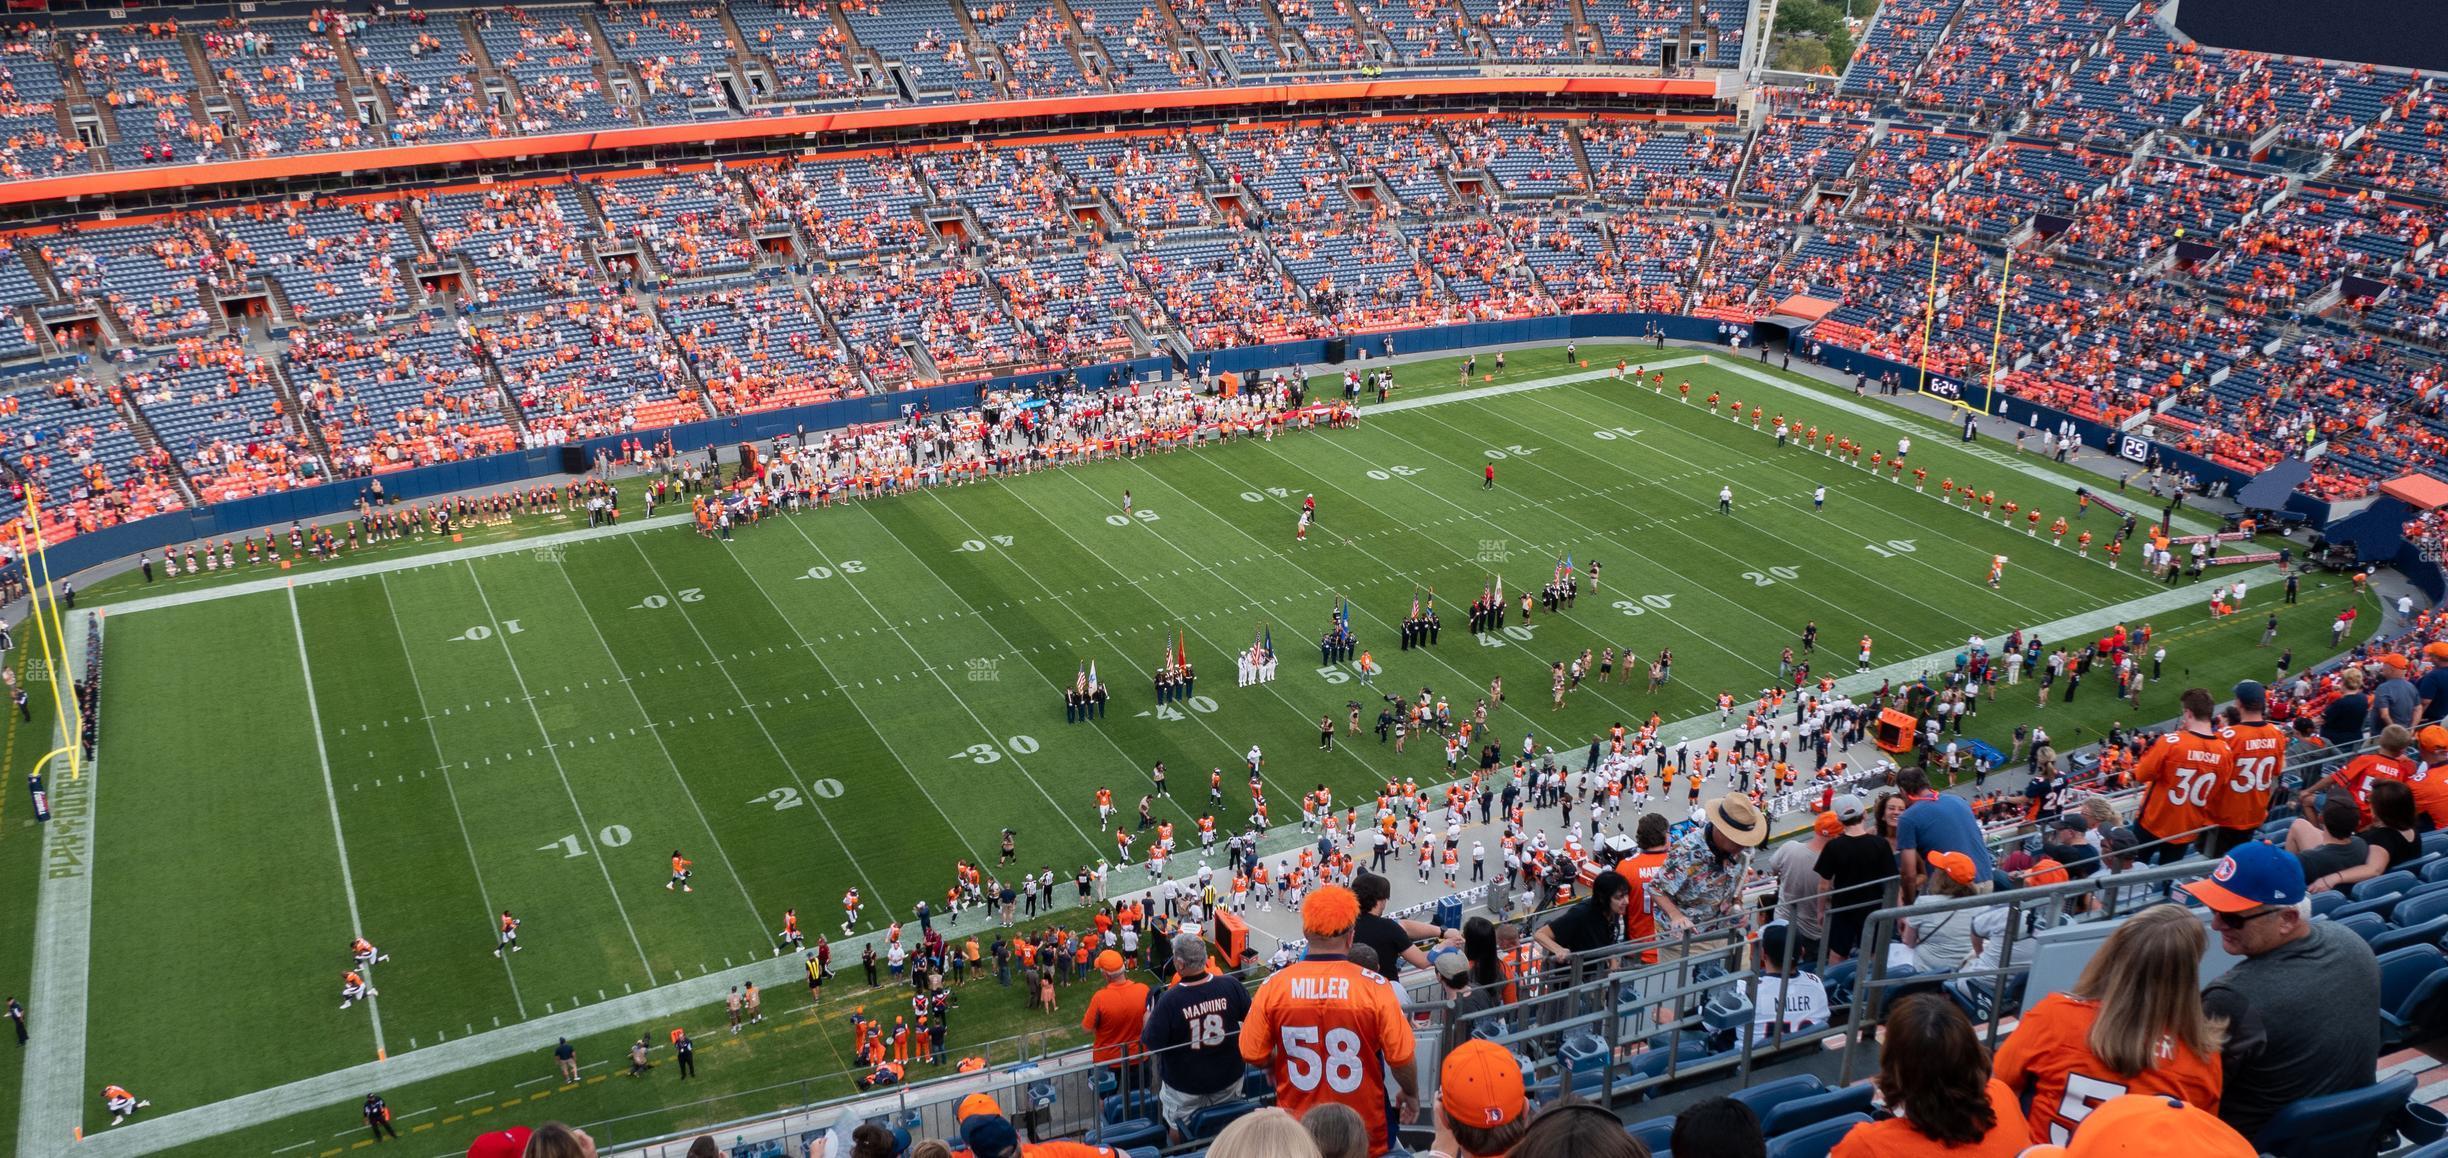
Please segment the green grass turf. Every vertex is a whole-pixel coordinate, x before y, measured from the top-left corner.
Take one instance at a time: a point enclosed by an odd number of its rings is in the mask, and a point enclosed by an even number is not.
[[[1703,712],[1720,688],[1747,695],[1773,676],[1778,652],[1815,618],[1839,673],[1853,640],[1877,637],[1879,663],[2007,632],[2158,589],[1936,500],[1942,474],[2043,500],[2044,484],[1926,438],[1914,453],[1933,479],[1930,495],[1798,449],[1675,400],[1671,382],[1768,397],[1757,385],[1705,368],[1671,372],[1666,397],[1606,382],[1457,402],[1365,420],[1360,429],[1289,437],[916,494],[745,527],[728,546],[680,527],[112,617],[93,993],[146,992],[143,1014],[97,1000],[92,1007],[88,1073],[180,1108],[362,1061],[374,1055],[371,1009],[339,1010],[336,993],[351,921],[322,769],[326,760],[366,933],[396,959],[377,970],[385,1046],[393,1054],[766,955],[787,905],[812,929],[836,924],[837,898],[854,884],[868,897],[870,929],[923,898],[939,899],[954,859],[981,857],[1006,825],[1020,831],[1023,862],[1067,868],[1113,849],[1090,807],[1101,784],[1128,806],[1162,759],[1181,799],[1159,811],[1185,822],[1203,803],[1199,773],[1262,745],[1280,820],[1309,785],[1325,782],[1347,797],[1390,776],[1435,777],[1436,754],[1366,742],[1315,751],[1315,720],[1358,692],[1347,669],[1322,674],[1302,649],[1325,625],[1334,598],[1352,600],[1353,623],[1392,692],[1427,684],[1468,705],[1495,675],[1506,679],[1511,703],[1491,718],[1509,751],[1524,730],[1573,746],[1615,720]],[[1460,628],[1464,606],[1493,573],[1532,589],[1566,552],[1607,564],[1593,604],[1476,642]],[[1677,685],[1655,696],[1625,684],[1584,687],[1561,713],[1544,704],[1546,663],[1610,644],[1677,651]],[[2154,618],[2202,683],[2267,674],[2251,622],[2208,623],[2199,607]],[[1180,631],[1204,678],[1190,710],[1156,713],[1141,676]],[[1116,693],[1111,717],[1096,725],[1064,726],[1057,690],[1093,658]],[[1393,621],[1433,584],[1451,627],[1439,648],[1405,654],[1393,648]],[[2308,663],[2344,593],[2316,578],[2284,621],[2287,639]],[[1233,688],[1230,655],[1270,623],[1284,676],[1264,688]],[[737,1068],[736,1088],[831,1069],[820,1053],[783,1047]],[[2121,710],[2099,693],[2042,712],[2062,741]],[[490,954],[492,913],[513,908],[525,921],[526,953],[497,962]],[[1769,405],[1847,434],[1869,424],[1788,396]],[[675,847],[696,860],[695,892],[661,889]],[[1972,730],[1998,740],[2026,705],[2002,701]],[[1293,514],[1315,492],[1321,520],[1306,544],[1292,542]],[[1988,558],[2015,558],[2002,592],[1982,583]],[[2173,690],[2159,687],[2137,719],[2173,711]],[[155,949],[187,946],[180,969],[162,970]],[[1738,514],[1714,510],[1719,485],[1736,488]],[[269,1048],[232,1050],[232,1025]],[[1480,466],[1496,461],[1499,486],[1482,491]]]

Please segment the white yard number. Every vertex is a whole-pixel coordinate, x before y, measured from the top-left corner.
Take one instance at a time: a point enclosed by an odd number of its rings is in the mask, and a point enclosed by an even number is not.
[[[1891,539],[1882,544],[1865,544],[1865,549],[1882,558],[1891,558],[1898,554],[1906,554],[1918,551],[1915,541],[1907,539]]]
[[[1003,758],[1005,750],[1017,755],[1030,755],[1040,750],[1040,743],[1033,736],[1015,735],[1008,738],[1002,748],[990,743],[973,744],[947,758],[953,760],[965,759],[974,764],[991,764]],[[830,781],[816,785],[817,795],[826,796],[824,785]],[[832,796],[838,796],[840,792],[839,784],[834,782]]]
[[[1321,1082],[1334,1093],[1351,1094],[1358,1090],[1363,1080],[1359,1034],[1347,1028],[1336,1028],[1323,1032],[1323,1057],[1319,1050],[1321,1030],[1316,1026],[1281,1026],[1281,1050],[1286,1059],[1286,1077],[1295,1088],[1304,1091],[1316,1090]]]
[[[1105,521],[1111,526],[1122,527],[1129,526],[1133,518],[1140,522],[1149,523],[1161,520],[1158,514],[1153,508],[1139,508],[1129,516],[1115,514],[1107,516]]]
[[[996,546],[1009,547],[1014,543],[1013,536],[1003,535],[993,535],[986,540],[974,539],[963,540],[954,550],[973,553],[984,552],[989,549],[989,542]]]
[[[616,848],[627,845],[632,840],[632,833],[626,826],[614,824],[604,827],[596,836],[596,842],[605,847]],[[552,843],[540,847],[539,851],[561,851],[566,859],[587,855],[579,834],[568,834]]]
[[[1665,594],[1652,594],[1640,597],[1637,601],[1628,599],[1614,601],[1612,606],[1625,616],[1642,616],[1651,610],[1666,610],[1670,608],[1672,596]]]
[[[820,778],[810,782],[810,790],[817,797],[827,799],[838,799],[844,794],[844,786],[840,780],[832,778]]]
[[[1517,444],[1508,444],[1501,447],[1489,448],[1483,452],[1488,459],[1501,460],[1511,457],[1527,457],[1537,453],[1539,448],[1530,448]]]
[[[797,788],[785,786],[776,788],[749,802],[752,805],[762,803],[770,804],[774,811],[778,811],[798,807],[804,803]]]
[[[1372,469],[1366,472],[1368,478],[1378,481],[1387,481],[1394,477],[1408,478],[1421,473],[1421,468],[1399,465],[1381,469]]]
[[[468,629],[459,636],[451,637],[455,640],[480,641],[492,638],[495,633],[491,626],[478,625]],[[518,619],[502,620],[502,634],[511,635],[523,633],[523,627]]]
[[[1619,439],[1630,439],[1638,436],[1640,431],[1619,426],[1596,430],[1593,433],[1594,437],[1603,441],[1613,441]]]
[[[1202,714],[1214,713],[1220,705],[1210,697],[1202,695],[1195,695],[1184,701],[1192,711]],[[1161,704],[1154,710],[1153,717],[1165,721],[1178,721],[1188,718],[1181,711],[1169,704]],[[1142,716],[1151,714],[1143,711]]]
[[[811,566],[803,575],[796,578],[819,580],[831,579],[836,573],[834,568],[823,565]],[[866,571],[864,562],[854,559],[847,559],[840,562],[839,572],[843,574],[857,574]]]
[[[1267,487],[1263,492],[1255,490],[1241,492],[1240,496],[1244,501],[1254,503],[1263,503],[1271,497],[1275,499],[1281,499],[1288,498],[1290,493],[1288,489],[1280,487]]]
[[[1766,573],[1755,571],[1743,571],[1742,577],[1752,581],[1755,586],[1763,587],[1772,585],[1780,580],[1790,581],[1798,579],[1799,575],[1797,568],[1785,566],[1776,566],[1768,569]]]
[[[657,594],[644,597],[639,605],[634,605],[632,609],[660,609],[670,605],[672,600],[662,595]],[[681,604],[702,602],[705,597],[701,589],[692,587],[679,590],[676,597]]]
[[[1349,682],[1351,676],[1338,665],[1328,665],[1317,669],[1320,676],[1331,685],[1339,685]]]
[[[1528,626],[1516,624],[1504,627],[1501,632],[1502,638],[1498,637],[1499,633],[1483,633],[1476,636],[1481,646],[1491,648],[1508,646],[1507,639],[1519,642],[1530,642],[1534,637],[1534,629]]]

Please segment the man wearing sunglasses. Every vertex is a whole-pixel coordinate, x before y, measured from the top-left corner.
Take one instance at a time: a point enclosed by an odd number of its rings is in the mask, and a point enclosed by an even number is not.
[[[2300,861],[2278,847],[2256,840],[2234,848],[2207,877],[2182,886],[2213,912],[2212,927],[2225,951],[2245,959],[2203,991],[2205,1012],[2229,1022],[2223,1054],[2224,1086],[2218,1116],[2249,1138],[2278,1111],[2299,1099],[2360,1089],[2371,1084],[2381,1043],[2379,969],[2367,942],[2334,922],[2311,920]]]

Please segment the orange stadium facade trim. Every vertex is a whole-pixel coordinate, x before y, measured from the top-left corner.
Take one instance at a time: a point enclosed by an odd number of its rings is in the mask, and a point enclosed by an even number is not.
[[[755,139],[936,124],[962,124],[1166,109],[1215,109],[1321,101],[1355,101],[1444,96],[1627,96],[1711,99],[1718,93],[1716,80],[1633,76],[1578,76],[1570,77],[1453,77],[1175,90],[935,105],[915,105],[748,118],[716,122],[640,126],[602,131],[524,136],[348,151],[314,153],[69,175],[0,183],[0,204],[28,204],[134,192],[592,152],[675,144]]]

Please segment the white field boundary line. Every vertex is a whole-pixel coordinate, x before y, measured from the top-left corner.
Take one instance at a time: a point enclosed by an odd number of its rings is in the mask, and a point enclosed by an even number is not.
[[[614,527],[580,528],[503,541],[331,568],[300,575],[281,575],[197,590],[111,602],[105,605],[112,614],[127,614],[281,590],[287,586],[306,586],[436,566],[595,539],[687,525],[693,516],[683,513],[626,521]],[[1361,408],[1359,416],[1364,420],[1370,416],[1598,380],[1613,374],[1608,368],[1515,383],[1458,390]],[[1699,364],[1704,359],[1689,357],[1646,365],[1648,369],[1670,369]]]
[[[1779,376],[1755,369],[1735,359],[1716,360],[1709,356],[1701,356],[1701,362],[1787,393],[1883,424],[1892,423],[1896,417],[1837,394],[1805,388]],[[1958,442],[1949,445],[1956,450],[2055,487],[2070,488],[2084,484],[2039,464],[2025,461],[2017,455],[1994,450],[1984,442],[1967,445]],[[2175,516],[2178,528],[2206,534],[2215,528],[2210,521],[2193,514],[2188,509]],[[1911,411],[1901,412],[1916,418],[1928,417]],[[2014,421],[2009,413],[1996,416]],[[2094,493],[2100,493],[2100,488],[2092,486]]]
[[[523,1054],[541,1055],[558,1036],[577,1038],[717,1005],[728,988],[753,980],[772,988],[801,976],[798,959],[761,960],[404,1053],[385,1062],[369,1062],[190,1109],[163,1113],[95,1134],[76,1147],[76,1158],[119,1158],[243,1129],[279,1118],[355,1100],[365,1089],[403,1086]],[[2037,626],[2044,639],[2074,639],[2153,614],[2198,602],[2198,592],[2178,587]],[[1839,678],[1839,689],[1850,694],[1873,690],[1884,680],[1903,681],[1952,668],[1953,648]],[[1666,743],[1724,738],[1731,730],[1711,711],[1663,726],[1659,734]],[[1299,833],[1297,822],[1278,826],[1268,834],[1268,857],[1315,840]],[[2277,573],[2275,566],[2259,568],[2239,577],[2268,591]],[[1200,862],[1186,855],[1175,879],[1194,879]],[[835,944],[840,953],[882,937],[877,932]],[[20,1149],[28,1155],[57,1153],[50,1148]],[[1141,889],[1113,892],[1116,898],[1143,895]],[[1285,935],[1267,928],[1270,937]]]
[[[41,827],[43,865],[36,910],[35,936],[28,989],[30,1039],[25,1049],[16,1152],[30,1157],[65,1151],[82,1128],[87,1043],[92,904],[92,860],[99,765],[87,759],[80,778],[45,775],[52,819]],[[83,663],[83,630],[69,630],[71,663]],[[68,623],[79,629],[100,619],[99,611],[70,612]],[[54,743],[65,742],[64,723],[54,720]]]
[[[327,751],[300,614],[292,586],[285,595],[296,643],[306,704],[317,750],[318,762],[336,847],[344,892],[348,905],[353,938],[363,939],[363,926]],[[369,1008],[378,1059],[388,1056],[370,964],[366,968],[368,994],[365,1001]]]

